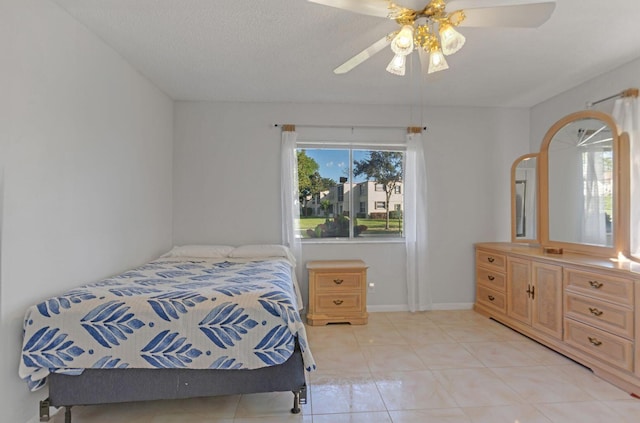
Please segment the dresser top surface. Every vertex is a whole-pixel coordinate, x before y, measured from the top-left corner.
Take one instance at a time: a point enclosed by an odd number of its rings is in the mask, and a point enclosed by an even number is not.
[[[306,263],[306,268],[309,269],[363,269],[367,267],[365,261],[357,259],[352,260],[318,260],[310,261]]]

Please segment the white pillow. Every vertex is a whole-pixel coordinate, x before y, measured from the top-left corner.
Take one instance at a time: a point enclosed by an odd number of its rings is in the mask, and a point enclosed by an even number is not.
[[[295,259],[292,253],[286,246],[275,244],[251,244],[249,245],[243,245],[235,248],[229,253],[229,257],[236,258],[253,258],[276,257],[283,257],[288,259],[295,265]]]
[[[185,245],[181,246],[174,246],[173,249],[161,257],[187,257],[210,258],[223,258],[228,257],[230,252],[234,250],[234,247],[225,245]]]

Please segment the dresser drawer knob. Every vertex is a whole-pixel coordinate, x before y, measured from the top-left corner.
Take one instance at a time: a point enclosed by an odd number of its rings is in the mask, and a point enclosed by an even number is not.
[[[594,307],[590,307],[589,309],[590,313],[596,316],[601,316],[603,313],[603,311],[601,311]]]
[[[343,300],[333,300],[333,302],[334,304],[339,306],[339,305],[343,304]]]
[[[341,279],[334,279],[333,282],[338,285],[342,284],[343,282],[343,280]]]
[[[598,338],[592,337],[588,337],[589,342],[595,346],[597,347],[603,344],[602,343],[602,342],[597,339]]]
[[[491,275],[488,275],[488,280],[490,281],[494,281],[495,279],[495,277]]]
[[[492,257],[488,257],[487,259],[489,263],[492,263],[496,260]]]
[[[590,280],[589,283],[590,286],[596,289],[600,289],[603,285],[604,284],[596,280]]]
[[[491,295],[488,295],[488,299],[491,301],[494,301],[495,299],[495,297]]]

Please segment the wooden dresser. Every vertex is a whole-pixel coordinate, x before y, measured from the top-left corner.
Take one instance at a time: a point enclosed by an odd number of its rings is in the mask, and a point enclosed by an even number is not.
[[[597,375],[630,393],[640,396],[640,264],[573,253],[557,254],[545,254],[541,248],[522,244],[500,243],[476,243],[476,297],[475,310],[500,322],[592,369]]]
[[[347,322],[353,324],[362,325],[367,323],[368,317],[366,306],[366,273],[367,265],[361,260],[328,260],[324,261],[311,261],[306,264],[309,275],[309,310],[307,314],[307,322],[311,325],[325,325],[329,323],[342,323]]]

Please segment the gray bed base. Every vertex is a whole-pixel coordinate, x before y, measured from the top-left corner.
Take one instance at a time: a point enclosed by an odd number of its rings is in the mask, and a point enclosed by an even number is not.
[[[40,421],[49,421],[49,406],[65,407],[65,423],[71,423],[71,407],[77,405],[93,405],[124,402],[173,399],[254,393],[291,391],[294,395],[292,413],[300,413],[300,404],[306,404],[306,382],[303,362],[300,351],[297,347],[294,354],[282,365],[249,370],[177,369],[86,369],[81,375],[73,376],[53,373],[48,376],[49,396],[46,400],[40,401]]]

